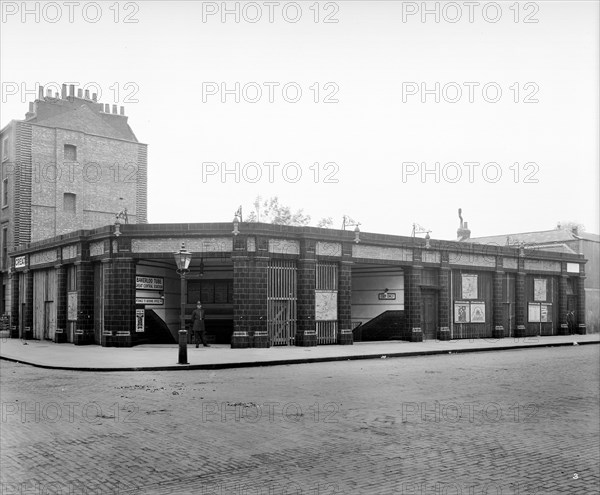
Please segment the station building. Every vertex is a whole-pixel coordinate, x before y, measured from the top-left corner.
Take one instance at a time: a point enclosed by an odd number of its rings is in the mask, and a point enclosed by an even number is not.
[[[255,346],[349,344],[358,340],[403,340],[412,342],[432,339],[497,338],[586,333],[584,284],[586,259],[579,254],[361,232],[257,223],[227,223],[195,224],[113,224],[93,229],[80,230],[28,244],[10,253],[11,336],[18,338],[46,339],[79,345],[128,346],[146,343],[168,343],[177,341],[182,290],[188,318],[199,299],[204,305],[209,341],[240,347]],[[173,256],[184,244],[194,255],[182,289]],[[567,308],[576,304],[578,321],[567,321]]]
[[[124,107],[99,102],[96,93],[63,84],[58,93],[40,85],[37,99],[31,102],[23,120],[11,120],[0,132],[0,315],[10,313],[9,251],[31,243],[81,229],[91,229],[114,223],[115,212],[126,211],[129,223],[147,223],[147,145],[138,141],[128,122]]]

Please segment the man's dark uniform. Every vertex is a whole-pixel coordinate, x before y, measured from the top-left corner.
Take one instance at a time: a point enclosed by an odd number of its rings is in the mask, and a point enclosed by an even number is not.
[[[206,341],[205,331],[204,316],[204,310],[196,308],[192,313],[191,318],[192,323],[193,327],[194,339],[197,348],[201,339],[203,346],[209,347]]]

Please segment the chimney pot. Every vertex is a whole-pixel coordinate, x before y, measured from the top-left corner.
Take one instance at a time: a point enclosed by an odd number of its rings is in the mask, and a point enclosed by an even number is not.
[[[124,106],[120,106],[120,115],[124,116],[125,115]]]
[[[83,90],[80,88],[78,88],[77,92],[77,96],[78,98],[82,98],[83,96]]]
[[[41,101],[44,97],[44,88],[41,84],[38,89],[38,97]]]
[[[118,113],[117,109],[117,105],[115,104],[113,104],[112,109],[113,111],[112,112],[113,114],[117,114]]]

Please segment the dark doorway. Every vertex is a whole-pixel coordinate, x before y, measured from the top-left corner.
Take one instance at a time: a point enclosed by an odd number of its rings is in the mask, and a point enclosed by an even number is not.
[[[421,323],[423,338],[433,340],[437,338],[438,318],[438,296],[436,292],[430,291],[422,291],[422,308]]]

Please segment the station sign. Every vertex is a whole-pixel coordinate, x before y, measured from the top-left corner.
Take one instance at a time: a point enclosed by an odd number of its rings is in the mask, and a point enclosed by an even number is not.
[[[381,300],[396,300],[396,293],[387,292],[385,293],[379,293],[378,295],[378,299]]]
[[[27,260],[25,255],[21,256],[19,256],[15,258],[15,269],[25,268],[27,264]]]
[[[136,297],[136,304],[139,305],[163,305],[164,303],[164,299],[160,298],[154,298]]]
[[[161,291],[164,290],[164,279],[161,277],[136,276],[136,290],[157,290]]]

